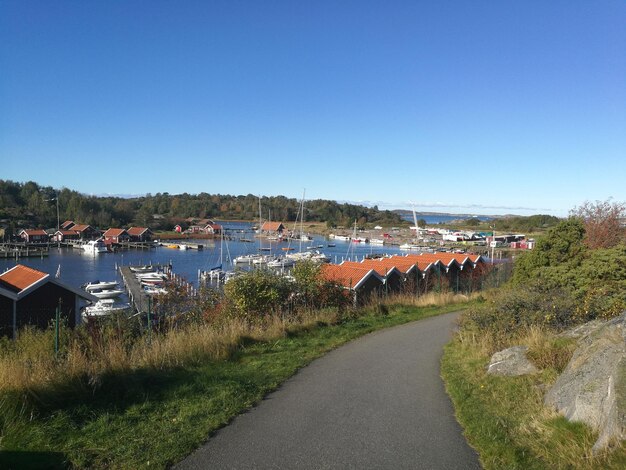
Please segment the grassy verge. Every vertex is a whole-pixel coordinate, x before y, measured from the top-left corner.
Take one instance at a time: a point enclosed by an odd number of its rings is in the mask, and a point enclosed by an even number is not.
[[[174,367],[171,360],[166,367],[157,366],[156,359],[145,359],[143,367],[109,369],[106,373],[94,376],[99,384],[95,387],[75,375],[51,385],[42,380],[22,391],[0,390],[0,468],[25,468],[43,461],[50,465],[86,468],[163,468],[178,461],[200,445],[210,433],[221,427],[243,410],[251,406],[306,364],[337,346],[372,331],[459,309],[463,304],[428,306],[390,304],[371,308],[337,324],[318,316],[316,321],[285,326],[276,334],[262,337],[240,336],[236,347],[223,358],[202,360],[202,353],[193,352],[195,360]]]
[[[573,343],[536,328],[532,328],[511,338],[508,345],[497,344],[497,348],[517,344],[529,344],[529,356],[540,369],[540,373],[532,376],[516,377],[497,377],[486,374],[486,367],[495,345],[492,339],[463,330],[446,348],[442,364],[442,373],[446,386],[455,406],[457,417],[465,431],[466,438],[479,453],[482,464],[487,469],[626,469],[626,446],[622,445],[610,452],[599,455],[592,454],[591,449],[597,437],[587,426],[579,423],[571,423],[551,410],[543,407],[543,397],[547,387],[555,381],[558,373],[564,368],[573,350]]]

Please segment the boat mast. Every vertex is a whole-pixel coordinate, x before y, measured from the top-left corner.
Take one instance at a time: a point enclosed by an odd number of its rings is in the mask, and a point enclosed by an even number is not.
[[[304,215],[304,209],[305,193],[305,189],[304,187],[303,194],[301,205],[301,226],[300,241],[300,245],[299,249],[301,253],[302,251],[302,239],[304,235],[303,229]]]
[[[414,204],[415,203],[411,202],[412,208],[413,217],[416,233],[415,241],[417,245],[418,239],[418,232],[419,234],[417,223],[416,214]]]
[[[258,196],[259,214],[259,226],[258,230],[259,244],[259,252],[262,251],[262,238],[261,236],[262,232],[261,227],[262,229],[262,222],[261,201],[261,195]]]

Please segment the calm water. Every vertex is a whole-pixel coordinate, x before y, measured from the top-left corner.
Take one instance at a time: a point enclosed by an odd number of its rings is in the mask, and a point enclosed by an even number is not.
[[[205,246],[204,250],[178,250],[162,247],[150,250],[130,250],[117,253],[105,253],[97,255],[91,255],[78,250],[62,248],[51,248],[49,256],[42,258],[21,258],[17,262],[54,275],[61,265],[61,281],[77,287],[87,282],[98,280],[121,280],[116,270],[116,266],[125,265],[160,264],[172,264],[174,272],[197,284],[198,270],[208,270],[220,264],[220,240],[195,240]],[[240,223],[222,222],[230,235],[238,240],[225,242],[221,245],[224,269],[234,269],[229,260],[243,254],[258,253],[260,242],[264,248],[271,247],[271,254],[285,254],[280,248],[287,247],[287,243],[269,242],[264,239],[256,239],[250,228],[252,224]],[[303,252],[306,246],[324,245],[319,250],[331,257],[332,262],[340,262],[344,259],[361,259],[370,253],[386,253],[395,254],[402,253],[397,246],[379,246],[367,244],[330,240],[314,235],[314,240],[303,245]],[[16,265],[15,260],[0,259],[0,273]],[[253,240],[252,244],[238,241],[239,237]],[[300,247],[299,243],[292,243],[291,247],[298,251]],[[328,247],[328,243],[334,243],[336,247]],[[369,237],[368,233],[359,235]]]

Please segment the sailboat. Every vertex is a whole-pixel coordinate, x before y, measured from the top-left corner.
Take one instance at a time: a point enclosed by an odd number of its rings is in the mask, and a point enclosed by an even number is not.
[[[224,235],[224,231],[222,228],[221,232],[220,243],[220,255],[219,264],[216,266],[211,268],[207,271],[200,271],[199,277],[201,281],[213,280],[220,281],[224,280],[227,274],[227,272],[223,270],[223,253]]]
[[[415,243],[406,243],[399,246],[399,249],[404,250],[413,250],[420,251],[424,249],[424,248],[418,245],[417,242],[419,234],[419,230],[418,228],[416,214],[414,205],[412,203],[412,209],[414,224],[415,229],[416,233]]]
[[[250,265],[255,264],[261,264],[265,256],[258,253],[247,253],[249,254],[240,255],[233,259],[233,264],[246,264]],[[259,225],[256,231],[259,239],[259,246],[258,250],[261,251],[263,250],[261,233],[262,233],[261,197],[260,194],[258,198],[259,204]]]
[[[300,241],[300,251],[302,251],[302,241],[307,242],[313,240],[313,238],[305,234],[303,229],[304,217],[305,189],[303,195],[298,213],[300,216],[300,232],[295,234],[295,224],[297,224],[297,216],[296,221],[294,225],[294,232],[292,235],[291,239],[295,241]]]

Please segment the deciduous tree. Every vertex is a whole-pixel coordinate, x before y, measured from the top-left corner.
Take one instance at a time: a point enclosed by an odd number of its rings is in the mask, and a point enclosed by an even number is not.
[[[620,226],[621,220],[626,216],[626,204],[619,202],[614,202],[610,200],[591,202],[587,201],[572,211],[570,214],[583,220],[586,234],[585,239],[585,243],[590,249],[609,248],[617,245],[624,240],[625,230]]]

